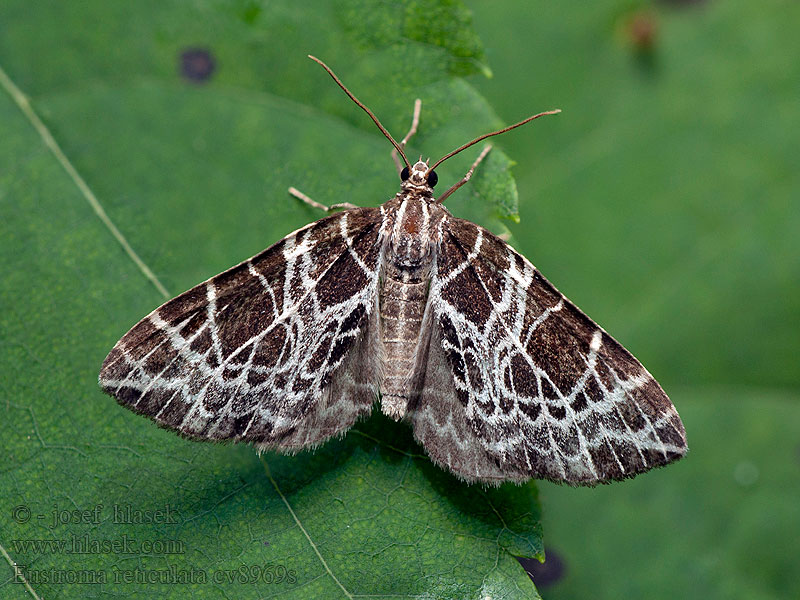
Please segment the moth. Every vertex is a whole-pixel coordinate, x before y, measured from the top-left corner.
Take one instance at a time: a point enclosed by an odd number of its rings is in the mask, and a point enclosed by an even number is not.
[[[433,191],[438,179],[435,168],[445,160],[484,139],[556,111],[540,113],[504,129],[478,137],[430,165],[428,161],[409,162],[403,149],[417,126],[420,104],[417,100],[411,131],[399,144],[326,64],[313,57],[390,140],[401,181],[399,193],[379,207],[331,206],[341,211],[301,228],[255,256],[166,302],[135,325],[108,353],[99,376],[100,385],[122,405],[192,439],[249,442],[258,448],[290,453],[317,446],[333,436],[344,434],[358,419],[369,414],[377,399],[384,414],[407,422],[431,459],[465,481],[494,484],[540,478],[577,485],[591,485],[630,477],[682,457],[687,451],[684,427],[667,395],[639,361],[558,291],[528,260],[486,229],[451,215],[442,202],[468,180],[489,149],[487,145],[466,175],[436,199]],[[291,188],[292,194],[316,206],[322,206]]]

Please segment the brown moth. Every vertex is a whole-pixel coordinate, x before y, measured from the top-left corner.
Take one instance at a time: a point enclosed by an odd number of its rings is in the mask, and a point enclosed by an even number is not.
[[[488,230],[450,214],[442,202],[468,179],[490,148],[486,147],[467,174],[437,199],[432,193],[438,179],[434,169],[444,160],[482,140],[556,111],[545,112],[467,143],[430,166],[426,160],[410,164],[403,149],[417,126],[420,104],[417,100],[411,132],[398,144],[366,106],[357,100],[325,64],[314,58],[372,119],[392,144],[402,183],[396,196],[379,207],[360,208],[344,203],[327,209],[344,209],[294,232],[257,255],[170,300],[140,321],[116,344],[103,363],[99,378],[102,388],[128,408],[190,438],[250,442],[258,448],[290,452],[316,446],[351,427],[379,399],[382,411],[396,420],[406,420],[432,460],[466,481],[494,483],[542,478],[572,484],[591,485],[632,476],[680,458],[687,452],[684,427],[671,401],[646,369],[625,349],[566,298],[525,258]],[[291,188],[292,194],[318,207],[326,208]]]

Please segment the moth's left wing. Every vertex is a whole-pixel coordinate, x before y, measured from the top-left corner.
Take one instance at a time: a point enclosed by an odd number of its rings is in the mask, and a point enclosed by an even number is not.
[[[680,458],[686,451],[685,430],[671,401],[641,363],[552,286],[526,259],[490,232],[467,221],[448,217],[442,223],[427,309],[432,339],[419,402],[410,415],[415,433],[433,459],[466,480],[492,482],[538,478],[588,485],[629,477]]]
[[[258,255],[214,277],[171,300],[140,321],[116,345],[105,360],[99,377],[102,388],[126,407],[186,436],[199,439],[249,441],[261,447],[290,451],[318,444],[351,426],[359,416],[369,413],[379,383],[377,306],[381,253],[381,213],[379,208],[359,208],[326,217],[291,234]]]

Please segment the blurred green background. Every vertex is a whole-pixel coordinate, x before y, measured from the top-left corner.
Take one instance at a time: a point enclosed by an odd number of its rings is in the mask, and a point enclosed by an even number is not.
[[[800,598],[800,394],[800,35],[800,5],[795,2],[521,2],[468,2],[495,77],[470,79],[508,123],[540,109],[561,107],[558,126],[544,135],[536,127],[508,134],[501,144],[518,164],[514,171],[519,188],[521,224],[511,227],[518,247],[566,294],[628,347],[660,381],[680,411],[686,427],[691,452],[682,463],[623,484],[577,491],[540,482],[546,550],[564,561],[560,581],[539,589],[545,598]]]
[[[415,149],[438,156],[473,135],[551,107],[564,112],[498,138],[497,146],[515,161],[520,223],[500,217],[515,210],[501,152],[493,152],[485,172],[447,202],[452,212],[498,230],[509,228],[512,243],[567,295],[633,352],[660,381],[684,418],[691,452],[683,462],[633,480],[595,489],[574,489],[538,482],[547,562],[532,575],[544,598],[797,598],[800,521],[800,157],[797,145],[800,128],[800,5],[795,2],[555,2],[468,1],[473,23],[457,2],[328,2],[300,9],[288,2],[225,0],[81,4],[10,1],[0,5],[0,64],[24,92],[137,252],[174,294],[252,254],[319,215],[284,198],[285,186],[294,184],[321,201],[347,200],[373,206],[397,191],[385,142],[304,55],[312,51],[327,60],[394,133],[406,130],[412,99],[419,93],[426,99]],[[8,466],[0,472],[8,505],[37,494],[82,506],[98,488],[118,495],[157,494],[151,486],[175,487],[200,508],[239,488],[236,507],[215,507],[192,524],[211,540],[202,549],[211,559],[237,557],[239,530],[224,531],[227,523],[249,528],[254,506],[273,492],[249,450],[190,445],[119,409],[94,386],[97,367],[110,346],[129,326],[164,299],[120,251],[7,95],[3,99],[0,177],[4,260],[16,266],[3,279],[0,325]],[[176,57],[191,47],[211,49],[214,64],[206,83],[186,83]],[[418,481],[408,487],[428,504],[452,491],[428,486],[431,475],[416,457]],[[472,158],[462,155],[439,173],[452,180]],[[514,546],[536,551],[539,531]],[[508,563],[503,563],[504,583],[517,582]],[[29,597],[23,586],[3,586],[17,597]],[[442,502],[447,517],[462,511]],[[468,597],[455,588],[440,597]],[[339,159],[360,169],[337,170]],[[506,597],[529,597],[527,587]]]

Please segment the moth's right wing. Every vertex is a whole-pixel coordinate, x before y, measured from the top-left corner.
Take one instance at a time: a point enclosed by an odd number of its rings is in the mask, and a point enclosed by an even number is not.
[[[551,285],[526,259],[490,232],[467,221],[450,217],[443,222],[435,267],[432,275],[426,322],[431,338],[420,400],[410,416],[416,435],[432,458],[466,480],[496,483],[541,478],[573,484],[590,485],[629,477],[680,458],[687,451],[683,424],[668,397],[640,362]]]
[[[126,407],[186,436],[200,439],[250,441],[261,447],[290,451],[318,444],[350,427],[361,415],[370,413],[379,380],[377,307],[381,251],[381,214],[379,208],[357,208],[326,217],[295,232],[254,257],[172,299],[141,320],[116,344],[103,363],[99,378],[102,388]]]

